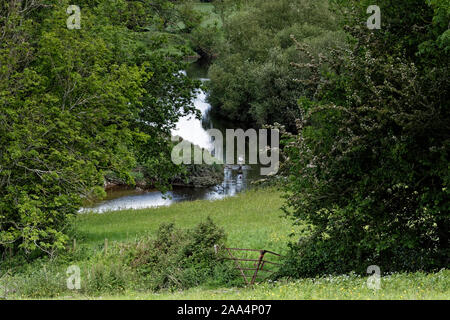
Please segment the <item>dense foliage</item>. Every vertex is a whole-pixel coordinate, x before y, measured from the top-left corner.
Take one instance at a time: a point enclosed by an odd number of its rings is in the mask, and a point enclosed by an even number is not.
[[[217,113],[240,126],[281,125],[284,135],[283,148],[286,200],[285,212],[299,225],[308,224],[298,242],[293,243],[280,275],[303,277],[326,273],[365,272],[368,265],[379,265],[383,271],[434,269],[448,266],[450,257],[449,172],[450,121],[449,116],[450,4],[448,0],[377,1],[382,13],[381,30],[370,30],[366,27],[368,0],[216,0],[208,21],[191,0],[170,1],[78,0],[82,12],[81,29],[70,30],[66,27],[68,0],[11,0],[0,2],[0,254],[17,252],[53,254],[66,246],[70,219],[87,198],[104,194],[103,187],[106,174],[133,185],[136,168],[146,181],[164,191],[170,181],[181,182],[189,174],[193,185],[204,183],[201,167],[190,166],[185,170],[171,162],[170,132],[181,116],[196,112],[191,103],[194,92],[201,84],[182,73],[184,57],[198,54],[214,61],[210,69],[210,102]],[[121,251],[110,260],[129,254],[123,262],[100,261],[91,268],[89,287],[100,292],[105,285],[124,289],[127,276],[146,278],[151,289],[190,287],[219,276],[225,282],[234,280],[234,274],[212,254],[211,246],[224,241],[224,232],[208,221],[192,230],[184,231],[167,224],[159,230],[157,237]]]
[[[128,263],[131,267],[136,269],[143,282],[152,290],[171,289],[184,289],[210,282],[225,284],[235,281],[238,275],[232,262],[223,259],[223,250],[220,255],[215,253],[213,245],[224,246],[226,237],[223,229],[218,227],[209,217],[205,222],[199,224],[191,230],[184,230],[175,228],[174,224],[167,224],[161,225],[157,233],[156,238],[146,243],[141,243],[129,252]]]
[[[308,94],[299,100],[302,116],[297,123],[299,135],[285,134],[288,177],[286,212],[294,218],[310,223],[310,233],[291,245],[291,253],[283,270],[285,274],[300,276],[355,271],[364,273],[369,265],[379,265],[383,272],[402,270],[431,270],[448,266],[450,257],[449,244],[450,227],[449,176],[450,127],[449,86],[450,47],[448,25],[450,10],[449,1],[379,1],[383,19],[381,30],[370,30],[365,27],[367,1],[340,1],[341,8],[346,14],[351,47],[334,49],[330,59],[312,56],[304,45],[297,43],[298,49],[311,59],[309,64],[297,63],[296,67],[310,69],[312,81],[301,81],[309,86]]]
[[[103,247],[99,249],[82,247],[60,254],[57,258],[42,265],[42,261],[36,260],[29,264],[24,264],[11,273],[2,274],[0,285],[2,289],[0,296],[7,296],[11,294],[36,298],[55,298],[64,296],[83,295],[96,296],[134,291],[145,292],[152,291],[156,292],[180,290],[200,285],[211,285],[226,286],[241,285],[243,281],[236,269],[233,261],[223,259],[224,250],[214,251],[214,244],[225,245],[226,235],[223,229],[217,226],[211,219],[207,219],[190,228],[178,228],[171,224],[161,224],[155,235],[144,235],[123,243],[111,242],[107,250]],[[66,272],[69,265],[78,266],[80,271],[80,289],[76,292],[67,288],[67,276]]]
[[[299,59],[290,35],[295,35],[298,40],[309,44],[316,53],[323,52],[329,47],[344,40],[343,33],[339,28],[336,17],[329,9],[327,0],[314,1],[304,0],[281,0],[277,1],[263,0],[253,1],[225,1],[227,10],[223,10],[223,39],[219,42],[218,57],[210,68],[211,85],[210,90],[210,101],[215,111],[224,117],[245,125],[258,125],[280,123],[291,129],[295,129],[295,119],[300,115],[297,103],[298,97],[304,94],[305,87],[300,83],[291,81],[291,79],[304,76],[302,70],[290,69],[290,62]]]
[[[176,55],[167,51],[167,36],[157,32],[145,32],[150,27],[157,29],[173,20],[174,3],[163,0],[150,3],[146,1],[78,1],[81,11],[81,29],[70,29],[66,26],[68,1],[26,1],[13,0],[0,2],[0,239],[0,253],[8,249],[28,252],[43,251],[51,255],[65,244],[68,218],[78,210],[84,198],[103,193],[104,173],[111,171],[130,183],[134,183],[130,172],[138,161],[154,179],[156,184],[166,184],[172,173],[180,171],[170,163],[170,130],[180,116],[195,111],[190,102],[194,91],[200,85],[179,72],[184,68],[179,53],[185,50],[181,45]]]

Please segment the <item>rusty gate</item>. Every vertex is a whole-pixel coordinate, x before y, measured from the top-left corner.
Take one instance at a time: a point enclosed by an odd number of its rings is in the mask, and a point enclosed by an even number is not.
[[[276,270],[265,268],[264,270],[265,265],[274,266],[278,266],[281,264],[265,259],[266,254],[272,255],[276,257],[282,257],[280,254],[267,250],[250,249],[240,248],[220,248],[215,245],[214,248],[217,255],[219,250],[225,250],[229,256],[223,259],[233,260],[236,266],[235,268],[239,270],[243,278],[246,285],[252,285],[259,279],[264,280],[268,278]],[[250,257],[240,258],[236,257],[233,253],[234,252],[260,253],[258,257],[254,259]],[[242,264],[244,263],[252,263],[251,267]],[[266,273],[263,275],[259,273],[259,272]]]

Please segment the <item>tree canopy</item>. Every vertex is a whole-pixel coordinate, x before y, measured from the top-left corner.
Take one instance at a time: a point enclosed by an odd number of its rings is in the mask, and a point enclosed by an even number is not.
[[[355,271],[364,272],[368,265],[379,265],[383,271],[417,270],[431,270],[448,266],[450,221],[449,210],[449,152],[450,142],[448,25],[450,8],[445,1],[417,1],[404,2],[380,1],[383,22],[381,30],[370,30],[365,27],[367,1],[340,1],[340,7],[346,14],[346,29],[350,36],[350,48],[334,48],[331,58],[320,57],[309,64],[295,63],[295,67],[312,71],[310,79],[304,79],[309,86],[309,94],[298,100],[302,115],[297,122],[298,135],[286,134],[285,138],[288,178],[285,211],[297,221],[308,221],[312,232],[292,245],[291,260],[286,266],[286,273],[300,276]],[[297,42],[298,49],[305,55],[312,56],[304,44]]]
[[[13,249],[27,252],[44,251],[51,255],[66,244],[69,218],[81,207],[83,199],[103,193],[104,173],[111,171],[133,184],[130,171],[138,162],[144,164],[150,173],[158,172],[153,178],[161,185],[167,184],[169,172],[179,170],[166,160],[170,149],[170,131],[179,117],[195,111],[190,99],[199,84],[179,72],[185,67],[179,55],[165,51],[166,36],[148,30],[170,21],[174,6],[170,1],[78,1],[81,11],[81,29],[69,29],[66,24],[69,1],[52,1],[48,0],[28,1],[11,0],[0,3],[0,244],[0,250]],[[180,46],[179,51],[188,50]]]

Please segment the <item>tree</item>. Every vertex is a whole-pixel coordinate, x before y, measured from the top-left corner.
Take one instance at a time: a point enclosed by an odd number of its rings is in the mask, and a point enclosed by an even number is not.
[[[68,1],[28,1],[12,0],[0,4],[0,166],[0,250],[5,251],[8,247],[26,253],[43,251],[52,256],[66,243],[70,219],[79,209],[84,199],[103,194],[104,173],[111,170],[128,182],[134,183],[129,171],[136,166],[136,158],[149,163],[152,158],[156,163],[170,147],[168,130],[180,116],[193,111],[189,99],[198,85],[182,76],[175,76],[183,66],[180,61],[160,52],[164,41],[141,30],[152,18],[158,14],[143,1],[78,1],[81,8],[81,29],[69,30],[66,25]]]
[[[337,17],[329,10],[328,1],[294,0],[296,1],[280,0],[276,1],[224,1],[228,9],[223,28],[224,40],[218,44],[218,57],[211,66],[209,74],[211,79],[209,100],[215,110],[222,116],[241,123],[245,126],[261,126],[265,124],[281,123],[291,130],[295,130],[295,118],[300,115],[297,105],[298,96],[303,95],[305,89],[302,84],[290,80],[294,78],[303,78],[307,76],[298,70],[289,67],[289,63],[298,58],[294,45],[289,36],[294,35],[301,41],[310,44],[315,53],[322,52],[333,43],[340,43],[344,41],[343,32],[338,30]]]
[[[416,36],[408,34],[402,26],[403,22],[388,14],[416,10],[412,3],[396,2],[383,17],[390,24],[378,31],[367,30],[362,23],[364,15],[351,16],[349,20],[361,22],[346,27],[352,36],[352,49],[336,49],[331,59],[321,59],[310,65],[294,64],[298,67],[312,69],[313,81],[309,81],[311,96],[299,100],[303,116],[297,123],[300,135],[286,135],[289,181],[286,190],[286,212],[295,219],[309,223],[311,234],[301,237],[299,242],[291,245],[291,259],[284,272],[300,276],[355,271],[363,273],[369,265],[379,265],[383,271],[416,270],[429,270],[448,266],[449,260],[449,157],[450,145],[449,120],[449,56],[445,54],[446,46],[439,45],[446,30],[435,16],[443,13],[424,1],[418,12],[426,12],[425,16],[434,16],[433,20],[423,19],[423,15],[415,15],[414,25],[424,31]],[[298,43],[300,51],[308,50]],[[425,45],[433,50],[423,51]]]

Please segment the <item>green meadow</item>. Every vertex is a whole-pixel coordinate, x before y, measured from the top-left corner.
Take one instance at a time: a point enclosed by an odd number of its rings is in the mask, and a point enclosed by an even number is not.
[[[77,218],[76,225],[77,232],[82,238],[85,245],[94,246],[103,245],[105,238],[109,241],[125,241],[151,233],[155,232],[162,223],[173,223],[178,227],[187,228],[192,227],[209,217],[217,224],[224,229],[228,237],[227,245],[231,247],[262,249],[278,252],[283,251],[290,234],[293,230],[291,221],[285,218],[281,209],[282,202],[281,195],[277,190],[271,189],[256,190],[250,191],[235,197],[214,201],[207,201],[201,200],[197,201],[177,203],[170,206],[140,210],[132,210],[118,211],[100,214],[94,213],[82,214]]]
[[[76,219],[75,228],[77,252],[70,259],[70,264],[90,265],[92,259],[96,261],[96,268],[103,268],[102,264],[114,262],[114,248],[121,244],[130,243],[145,236],[153,236],[162,223],[172,223],[181,228],[190,228],[209,217],[227,233],[227,246],[234,247],[270,250],[281,253],[285,252],[291,233],[295,231],[290,220],[285,218],[280,208],[283,202],[280,191],[274,189],[261,189],[248,191],[237,196],[215,201],[197,201],[178,203],[171,206],[140,210],[129,210],[110,212],[101,214],[93,213],[80,214]],[[366,278],[354,274],[303,279],[283,279],[276,281],[265,281],[252,286],[219,287],[210,284],[185,290],[165,290],[154,292],[131,289],[133,280],[118,272],[115,277],[123,277],[124,289],[119,292],[102,289],[95,294],[79,293],[65,289],[64,271],[69,262],[61,261],[37,261],[15,275],[10,273],[0,278],[0,287],[7,287],[7,283],[15,283],[14,288],[7,298],[27,299],[33,298],[80,299],[214,299],[222,300],[237,299],[450,299],[450,269],[434,273],[405,273],[382,276],[380,290],[369,289]],[[110,253],[104,258],[105,239],[107,239]],[[68,247],[69,257],[73,248]],[[34,295],[39,290],[39,296]]]

